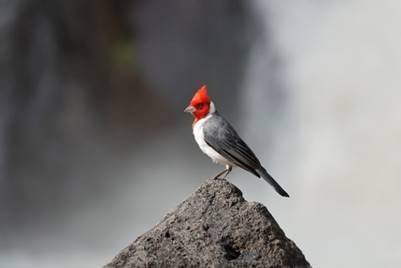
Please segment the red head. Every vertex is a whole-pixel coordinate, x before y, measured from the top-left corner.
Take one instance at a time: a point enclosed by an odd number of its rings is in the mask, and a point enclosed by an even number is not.
[[[207,86],[203,85],[195,94],[192,99],[189,106],[183,111],[187,112],[192,113],[195,118],[194,124],[201,119],[205,117],[209,114],[211,105],[211,100],[209,96],[208,97]]]

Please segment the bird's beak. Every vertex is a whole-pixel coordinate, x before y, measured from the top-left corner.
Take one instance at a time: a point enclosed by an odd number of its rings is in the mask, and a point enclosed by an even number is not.
[[[186,108],[185,108],[184,112],[191,113],[195,112],[196,111],[195,107],[194,107],[191,105],[190,105]]]

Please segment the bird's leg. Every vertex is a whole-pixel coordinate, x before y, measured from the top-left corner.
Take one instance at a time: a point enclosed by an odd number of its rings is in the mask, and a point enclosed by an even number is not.
[[[220,179],[220,176],[227,172],[227,169],[224,170],[216,175],[213,179]]]
[[[227,165],[226,164],[226,169],[215,176],[214,179],[225,179],[230,172],[231,172],[232,168],[231,166]],[[224,176],[223,177],[219,177],[222,176],[222,175],[224,174]]]
[[[223,178],[224,180],[232,170],[232,166],[228,165],[226,165],[226,172]]]

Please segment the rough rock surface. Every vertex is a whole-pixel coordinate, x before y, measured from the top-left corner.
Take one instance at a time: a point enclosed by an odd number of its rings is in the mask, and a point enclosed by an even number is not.
[[[168,214],[161,222],[149,231],[136,239],[133,243],[119,253],[110,264],[104,268],[153,267],[310,267],[303,254],[291,240],[287,238],[273,217],[263,205],[244,200],[241,191],[233,185],[225,180],[208,180],[173,212]]]

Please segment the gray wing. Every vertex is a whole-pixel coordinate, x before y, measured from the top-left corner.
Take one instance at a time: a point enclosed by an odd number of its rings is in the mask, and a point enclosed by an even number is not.
[[[252,151],[240,137],[228,121],[227,121],[217,113],[213,116],[212,120],[208,120],[205,124],[203,129],[205,142],[221,155],[238,166],[252,173],[258,177],[261,176],[255,171],[261,168],[260,162]]]

